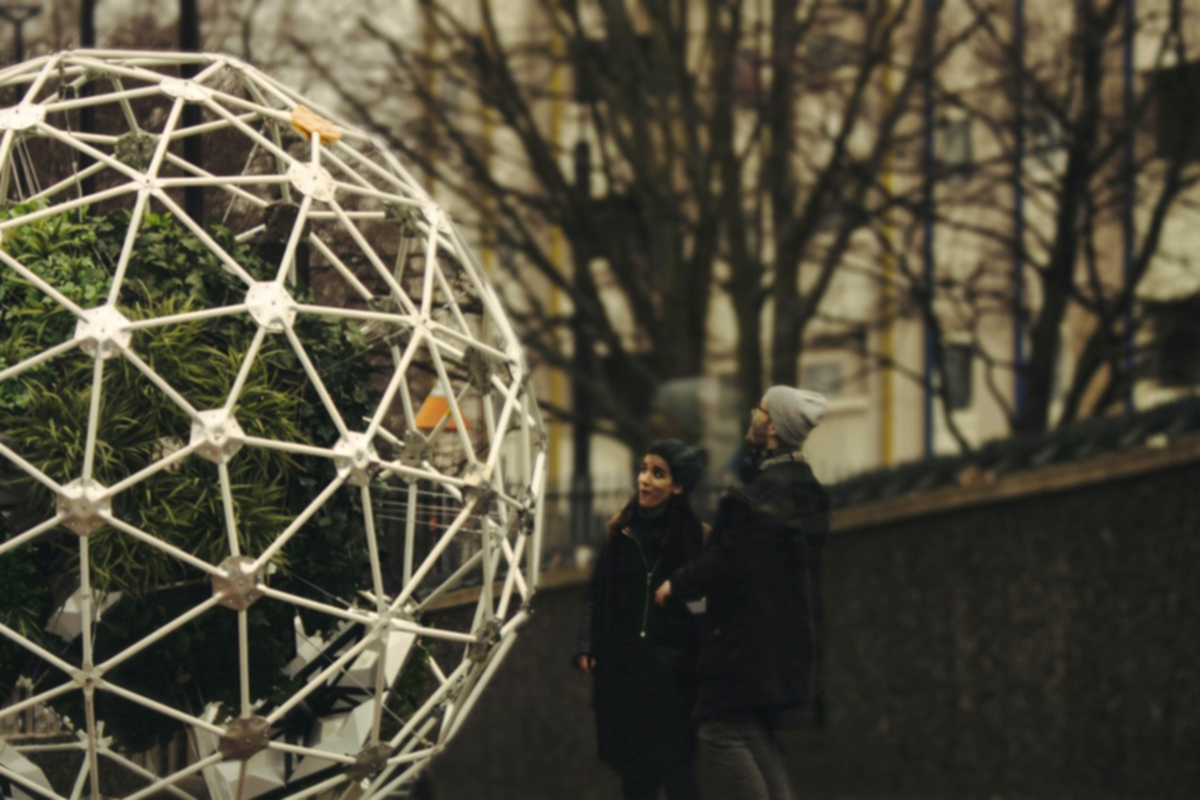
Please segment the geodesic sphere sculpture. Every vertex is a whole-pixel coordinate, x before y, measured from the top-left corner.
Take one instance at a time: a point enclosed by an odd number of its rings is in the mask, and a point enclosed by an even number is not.
[[[0,674],[19,685],[0,712],[0,791],[21,798],[208,796],[221,800],[391,794],[405,786],[456,732],[514,642],[537,584],[546,441],[520,344],[482,265],[455,224],[382,143],[235,58],[225,55],[79,51],[43,57],[0,71],[0,485],[13,500],[0,535]],[[41,769],[40,753],[74,754],[66,782]],[[438,611],[450,591],[475,586],[469,605]]]

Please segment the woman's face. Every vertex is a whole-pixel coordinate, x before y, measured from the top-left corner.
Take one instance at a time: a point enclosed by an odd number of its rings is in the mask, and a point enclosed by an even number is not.
[[[670,468],[667,462],[660,456],[648,453],[643,458],[637,482],[638,496],[638,505],[644,509],[656,509],[665,506],[672,496],[682,492],[682,486],[674,485]]]

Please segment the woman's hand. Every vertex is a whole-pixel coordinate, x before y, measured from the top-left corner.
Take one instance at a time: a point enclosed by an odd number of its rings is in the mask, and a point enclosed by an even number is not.
[[[655,594],[655,602],[660,607],[665,607],[666,601],[671,594],[671,584],[669,580],[663,583],[658,589]]]
[[[596,663],[595,657],[590,654],[583,653],[576,656],[575,662],[576,668],[589,677],[593,677]]]

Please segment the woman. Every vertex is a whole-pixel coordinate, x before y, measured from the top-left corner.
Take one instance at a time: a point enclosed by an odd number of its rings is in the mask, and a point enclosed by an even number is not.
[[[661,786],[670,800],[694,800],[699,797],[692,766],[694,747],[690,717],[696,689],[695,666],[698,648],[698,629],[690,611],[681,603],[667,603],[662,609],[653,602],[654,590],[676,569],[698,554],[703,544],[704,527],[689,506],[688,495],[702,473],[701,461],[691,449],[676,440],[661,440],[651,445],[642,459],[635,497],[609,521],[607,535],[586,593],[575,658],[576,667],[595,680],[593,700],[600,758],[619,773],[625,800],[654,800]]]

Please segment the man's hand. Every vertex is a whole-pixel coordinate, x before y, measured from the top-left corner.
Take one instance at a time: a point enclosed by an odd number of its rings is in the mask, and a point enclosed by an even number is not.
[[[667,599],[671,594],[671,585],[669,580],[663,583],[657,590],[655,594],[655,602],[660,607],[665,607]]]
[[[596,663],[595,657],[587,653],[577,655],[575,663],[577,668],[588,677],[593,677]]]

